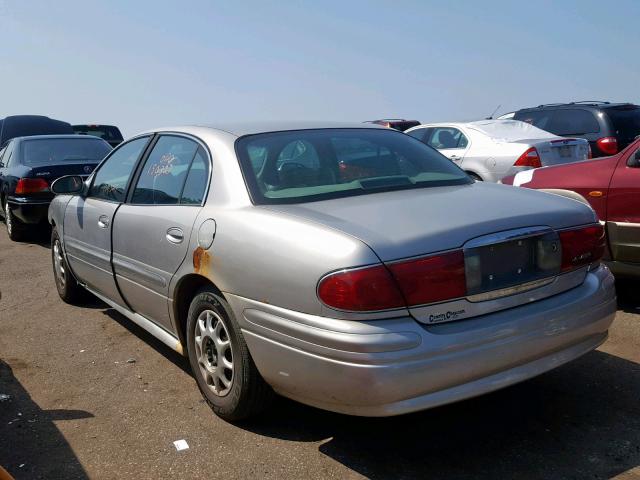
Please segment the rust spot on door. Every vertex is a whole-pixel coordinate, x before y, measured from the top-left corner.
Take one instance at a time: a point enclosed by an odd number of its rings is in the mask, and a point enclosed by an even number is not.
[[[211,261],[209,253],[201,247],[197,247],[193,254],[193,264],[195,272],[206,276],[208,274],[210,262]]]

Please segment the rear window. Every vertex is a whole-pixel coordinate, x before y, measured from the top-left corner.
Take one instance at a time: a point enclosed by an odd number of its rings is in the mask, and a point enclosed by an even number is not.
[[[640,107],[633,106],[611,109],[605,110],[611,121],[614,131],[616,137],[624,143],[629,143],[634,140],[636,136],[640,135]]]
[[[242,137],[236,143],[236,150],[254,203],[263,204],[294,203],[378,192],[390,190],[466,184],[472,182],[465,173],[437,151],[412,137],[392,130],[362,129],[322,129],[267,133]]]
[[[538,128],[560,136],[575,135],[581,135],[600,132],[600,125],[591,111],[579,109],[550,109],[548,110],[540,110],[534,111],[516,112],[514,116],[514,120],[519,120],[530,124]]]
[[[545,129],[559,136],[574,135],[580,135],[599,132],[600,128],[597,120],[591,111],[578,109],[561,109],[554,112],[550,125]]]
[[[80,134],[96,136],[103,139],[107,141],[122,141],[123,137],[121,133],[117,127],[113,126],[102,126],[74,125],[73,129],[75,133]]]
[[[22,164],[29,166],[78,162],[85,163],[96,163],[100,161],[112,150],[110,146],[102,140],[82,138],[55,138],[51,139],[36,139],[26,140],[22,142]]]

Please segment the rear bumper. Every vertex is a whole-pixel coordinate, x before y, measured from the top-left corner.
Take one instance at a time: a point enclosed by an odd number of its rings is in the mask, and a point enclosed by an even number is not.
[[[613,278],[607,267],[602,266],[588,274],[583,284],[567,292],[527,305],[466,320],[430,326],[419,324],[410,317],[362,322],[338,320],[297,313],[231,295],[227,296],[241,324],[245,338],[257,367],[265,379],[277,392],[306,404],[333,411],[363,416],[391,416],[429,408],[486,393],[527,379],[559,366],[594,349],[605,340],[616,310],[616,303]]]
[[[7,202],[13,213],[18,219],[24,223],[33,224],[44,222],[47,220],[47,214],[49,205],[52,200],[36,200],[25,197],[8,197]]]

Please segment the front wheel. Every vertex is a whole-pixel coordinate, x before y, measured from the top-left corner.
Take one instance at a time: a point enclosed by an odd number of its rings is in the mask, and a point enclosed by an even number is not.
[[[53,272],[57,290],[60,297],[65,303],[73,304],[80,300],[84,292],[83,288],[79,285],[74,277],[71,273],[64,255],[61,242],[56,228],[52,228],[51,243],[51,248]]]
[[[480,176],[476,174],[471,172],[467,172],[467,173],[473,180],[477,182],[481,182],[483,181],[481,177]]]
[[[258,414],[268,406],[274,394],[259,373],[252,359],[241,331],[227,302],[212,289],[207,288],[200,291],[191,302],[187,323],[187,346],[190,365],[199,388],[206,401],[216,414],[227,421],[238,421]]]

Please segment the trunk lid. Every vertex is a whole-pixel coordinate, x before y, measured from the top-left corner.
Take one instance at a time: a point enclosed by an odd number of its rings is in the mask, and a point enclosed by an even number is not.
[[[382,261],[389,261],[458,248],[471,239],[496,232],[541,225],[556,229],[592,223],[596,220],[594,213],[588,206],[565,198],[528,189],[516,189],[510,186],[480,182],[468,185],[426,188],[361,195],[345,198],[291,205],[272,205],[260,207],[285,213],[324,225],[356,237],[371,247]]]
[[[470,185],[389,192],[294,205],[263,206],[268,209],[288,214],[347,233],[365,242],[392,271],[397,261],[463,248],[467,288],[463,297],[409,307],[409,311],[418,322],[430,324],[459,320],[513,307],[545,298],[572,288],[584,282],[587,267],[564,274],[560,273],[561,250],[556,230],[591,224],[597,220],[592,209],[581,203],[559,196],[527,189],[516,189],[509,186],[479,182]]]
[[[515,142],[524,144],[528,147],[534,147],[538,152],[542,166],[549,166],[588,160],[589,146],[588,140],[572,138],[563,138],[559,137],[554,139],[532,140],[523,140]]]
[[[98,162],[87,162],[82,161],[78,162],[65,162],[64,164],[52,165],[40,165],[31,167],[28,177],[43,178],[50,184],[58,178],[68,175],[79,175],[83,177],[88,177],[98,164]]]
[[[49,186],[57,179],[63,176],[70,175],[79,175],[84,178],[88,177],[98,164],[98,162],[65,162],[64,164],[54,165],[41,165],[30,167],[29,172],[23,177],[28,178],[40,178],[45,180]],[[38,192],[18,196],[25,196],[40,201],[47,201],[55,197],[49,190]]]

